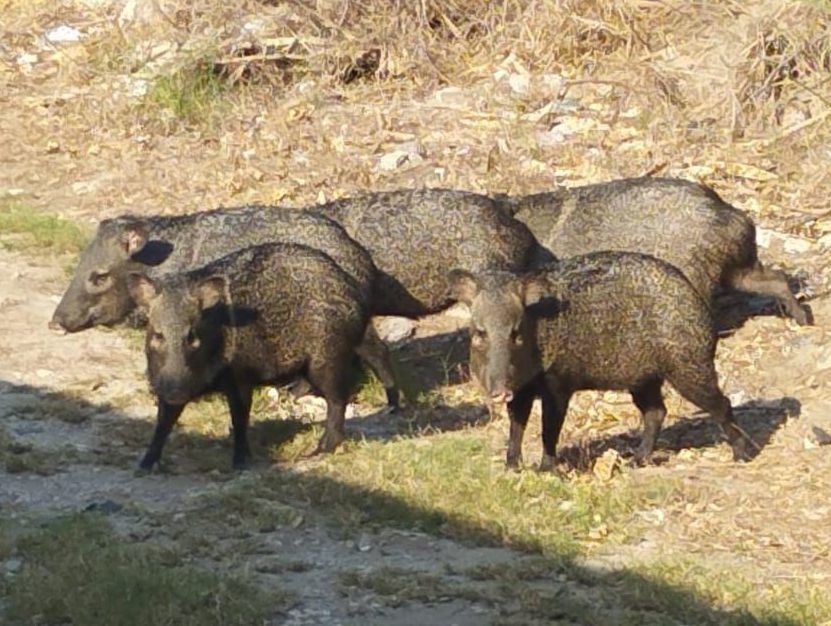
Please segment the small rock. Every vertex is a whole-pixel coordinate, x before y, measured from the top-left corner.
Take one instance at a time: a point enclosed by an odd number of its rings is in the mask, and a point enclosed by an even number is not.
[[[46,32],[45,35],[46,40],[53,44],[58,43],[70,43],[79,41],[81,39],[82,35],[80,31],[72,27],[65,25],[61,25]]]
[[[359,552],[369,552],[372,548],[368,535],[361,535],[359,539],[356,543],[356,546]]]
[[[619,471],[620,459],[620,454],[614,449],[608,449],[595,461],[592,471],[595,476],[602,480],[610,480],[617,469]]]
[[[133,78],[128,81],[127,88],[127,93],[129,97],[136,98],[143,97],[147,92],[149,88],[149,80],[142,78]]]
[[[184,512],[179,512],[175,514],[174,513],[173,518],[172,517],[173,522],[179,522],[185,519],[186,515]]]
[[[451,318],[461,320],[467,322],[471,319],[471,315],[469,307],[463,303],[457,303],[444,311],[444,315]]]
[[[16,59],[18,64],[22,66],[28,65],[32,65],[38,62],[39,58],[36,54],[24,52],[18,55]]]
[[[812,248],[813,244],[809,239],[781,233],[773,230],[757,227],[757,241],[758,245],[764,248],[780,248],[790,254],[795,254],[804,253],[808,251]]]
[[[399,317],[386,317],[377,322],[376,327],[379,335],[385,342],[394,343],[407,339],[415,333],[416,325],[414,321],[407,318]]]
[[[14,574],[19,572],[22,568],[23,562],[20,558],[13,558],[5,561],[3,565],[5,571],[10,574]]]
[[[379,160],[379,168],[383,171],[391,171],[399,168],[408,163],[415,166],[424,160],[418,152],[412,152],[404,150],[396,150],[389,153],[382,155]]]
[[[99,502],[91,502],[84,510],[88,512],[98,512],[107,515],[117,513],[123,509],[123,505],[120,504],[111,500],[106,500]]]
[[[510,75],[508,78],[508,84],[513,92],[519,95],[524,95],[528,93],[530,89],[530,79],[528,75],[524,74],[515,74]]]
[[[816,445],[820,446],[831,445],[831,436],[828,432],[821,428],[817,426],[812,426],[811,439]]]
[[[452,86],[439,90],[433,93],[429,100],[438,104],[447,105],[464,106],[469,105],[472,99],[469,92],[458,87]]]

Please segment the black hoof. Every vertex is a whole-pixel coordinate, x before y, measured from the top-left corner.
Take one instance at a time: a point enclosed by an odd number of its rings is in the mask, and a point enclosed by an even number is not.
[[[248,471],[252,469],[252,464],[250,458],[247,457],[242,459],[235,459],[232,464],[235,471]]]
[[[521,453],[513,454],[509,452],[506,457],[506,468],[517,471],[521,470],[522,461],[522,457]]]
[[[336,433],[326,432],[321,438],[316,449],[313,454],[314,455],[325,453],[331,453],[345,440],[345,436],[341,433]]]
[[[794,311],[793,317],[797,324],[801,326],[810,326],[814,324],[814,319],[812,310],[808,307],[800,307]]]
[[[544,453],[541,459],[540,463],[538,467],[538,471],[542,473],[554,473],[558,475],[561,473],[557,470],[556,463],[556,459],[554,456]]]
[[[397,412],[400,408],[400,395],[399,391],[395,388],[386,388],[387,404],[388,412],[392,413]]]
[[[743,438],[741,441],[731,444],[733,455],[733,460],[736,462],[750,462],[753,458],[753,454],[752,449]]]

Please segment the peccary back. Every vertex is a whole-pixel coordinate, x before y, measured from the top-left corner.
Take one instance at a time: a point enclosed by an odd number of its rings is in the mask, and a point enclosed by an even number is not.
[[[350,235],[369,251],[379,272],[373,303],[373,313],[414,317],[438,311],[452,304],[447,279],[448,270],[455,267],[475,272],[487,270],[521,270],[526,267],[537,247],[534,237],[525,225],[511,218],[498,201],[479,194],[441,189],[419,189],[374,193],[345,198],[316,207],[317,211],[339,222]]]
[[[327,429],[320,447],[330,451],[343,437],[343,418],[349,391],[348,362],[363,336],[370,312],[365,295],[358,283],[327,255],[318,250],[294,244],[270,244],[239,250],[196,270],[155,279],[136,272],[127,277],[131,295],[148,313],[146,349],[150,385],[160,399],[157,432],[141,466],[149,470],[158,459],[165,439],[185,403],[215,389],[226,393],[236,436],[235,465],[243,465],[249,452],[245,436],[254,386],[265,384],[281,384],[303,376],[326,398],[329,407]]]
[[[600,252],[565,259],[523,277],[504,273],[477,275],[454,271],[451,275],[457,297],[471,305],[471,372],[494,400],[507,401],[513,422],[508,463],[518,462],[519,445],[533,397],[539,393],[543,396],[544,436],[548,464],[553,462],[554,447],[571,394],[580,389],[630,390],[642,411],[665,412],[660,395],[661,384],[668,379],[684,397],[713,414],[726,430],[738,459],[746,455],[743,440],[733,426],[729,403],[719,389],[713,362],[717,338],[708,304],[678,269],[652,256],[621,252]],[[664,414],[648,429],[641,457],[650,454]]]
[[[512,214],[519,220],[527,224],[542,246],[560,258],[580,255],[601,250],[616,250],[649,254],[668,262],[681,270],[701,294],[710,299],[719,286],[765,293],[778,298],[788,313],[800,323],[809,323],[808,317],[793,297],[782,274],[764,267],[758,260],[754,223],[744,212],[727,203],[713,190],[703,185],[679,179],[663,178],[631,178],[509,199]]]
[[[131,271],[147,270],[153,276],[196,268],[231,252],[249,246],[272,242],[288,242],[312,246],[325,252],[353,277],[368,294],[371,289],[375,271],[370,255],[349,237],[339,225],[324,216],[304,211],[276,207],[249,206],[239,208],[219,209],[178,216],[157,216],[145,218],[126,216],[101,222],[95,237],[83,252],[72,281],[56,310],[53,319],[54,324],[72,332],[100,324],[112,324],[124,319],[134,307],[126,288],[125,277]]]

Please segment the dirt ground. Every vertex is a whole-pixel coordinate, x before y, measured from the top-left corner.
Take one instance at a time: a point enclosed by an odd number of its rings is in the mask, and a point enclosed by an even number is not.
[[[117,17],[111,8],[66,2],[59,9],[17,5],[0,44],[0,199],[91,225],[119,213],[171,213],[255,201],[302,205],[367,188],[382,189],[420,185],[517,193],[653,171],[706,181],[757,219],[762,260],[787,270],[814,313],[815,325],[803,328],[780,316],[770,301],[751,298],[735,302],[723,325],[744,313],[753,314],[719,342],[717,367],[740,424],[762,448],[748,465],[734,465],[713,424],[671,392],[667,403],[671,415],[660,441],[660,464],[633,470],[642,480],[665,479],[692,496],[660,510],[642,512],[646,527],[625,544],[600,542],[580,560],[589,570],[613,571],[665,559],[701,558],[753,581],[807,581],[831,596],[831,247],[829,222],[807,220],[806,215],[827,218],[826,178],[815,175],[819,159],[806,157],[803,171],[787,157],[800,146],[776,147],[757,137],[729,146],[717,138],[680,148],[667,137],[638,127],[641,112],[613,108],[598,85],[577,85],[557,106],[559,139],[523,114],[543,107],[553,76],[543,71],[517,71],[516,60],[502,64],[503,75],[461,80],[459,86],[436,80],[405,85],[374,82],[347,87],[306,79],[291,84],[273,101],[252,91],[239,94],[208,123],[169,127],[135,105],[133,75],[101,65],[100,49],[83,45]],[[264,458],[247,475],[230,474],[223,465],[230,457],[222,420],[198,443],[174,437],[167,451],[176,464],[174,473],[137,477],[133,470],[156,419],[137,335],[105,328],[59,337],[46,325],[67,283],[67,257],[0,248],[0,424],[24,465],[0,467],[0,513],[18,519],[103,507],[120,534],[164,543],[172,532],[148,527],[150,519],[188,520],[216,495],[252,488],[274,472]],[[508,547],[489,547],[392,527],[343,536],[311,502],[291,501],[300,522],[253,535],[243,568],[264,587],[275,585],[294,595],[270,619],[274,624],[481,624],[506,615],[474,594],[429,595],[394,604],[357,585],[344,590],[344,576],[404,570],[433,574],[440,585],[460,585],[489,594],[487,584],[463,572],[504,563],[521,564],[534,557]],[[627,398],[617,394],[582,394],[574,404],[562,438],[562,456],[585,471],[608,449],[625,449],[639,421]],[[419,343],[462,326],[463,312],[419,321],[416,334],[394,350],[400,366],[419,369]],[[498,440],[507,434],[506,419],[485,420],[479,406],[418,418],[437,429],[470,427]],[[400,417],[378,414],[379,406],[354,404],[348,426],[353,437],[390,438]],[[212,527],[215,558],[228,568],[239,566],[236,543]],[[41,35],[64,22],[80,29],[81,43],[47,44]],[[281,412],[320,419],[320,404],[306,399]],[[451,376],[445,390],[476,398],[472,385]],[[538,458],[538,437],[529,433],[526,457]],[[295,461],[288,466],[302,474],[317,461]],[[199,423],[199,411],[186,414],[185,431]],[[831,145],[824,135],[813,145],[819,155]]]

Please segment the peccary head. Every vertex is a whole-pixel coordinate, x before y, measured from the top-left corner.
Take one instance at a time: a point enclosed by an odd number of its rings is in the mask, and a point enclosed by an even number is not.
[[[539,358],[536,343],[536,324],[533,312],[528,308],[541,302],[545,295],[546,285],[533,275],[521,276],[504,272],[493,272],[477,275],[461,270],[452,270],[449,275],[452,294],[458,300],[467,304],[471,310],[470,333],[470,366],[471,374],[494,402],[506,402],[512,399],[513,393],[529,383],[540,370]]]
[[[223,359],[222,304],[225,300],[227,291],[226,279],[221,276],[213,276],[196,281],[183,276],[170,277],[162,281],[155,281],[138,272],[132,272],[127,276],[126,283],[132,298],[146,313],[148,319],[145,348],[147,360],[147,372],[151,387],[156,395],[169,404],[180,405],[203,393],[209,388],[224,365]]]
[[[105,220],[100,224],[96,235],[83,252],[71,283],[61,300],[50,323],[51,328],[74,332],[96,325],[109,325],[124,319],[134,306],[126,285],[126,275],[133,256],[144,247],[148,239],[148,228],[142,221],[127,219]]]

